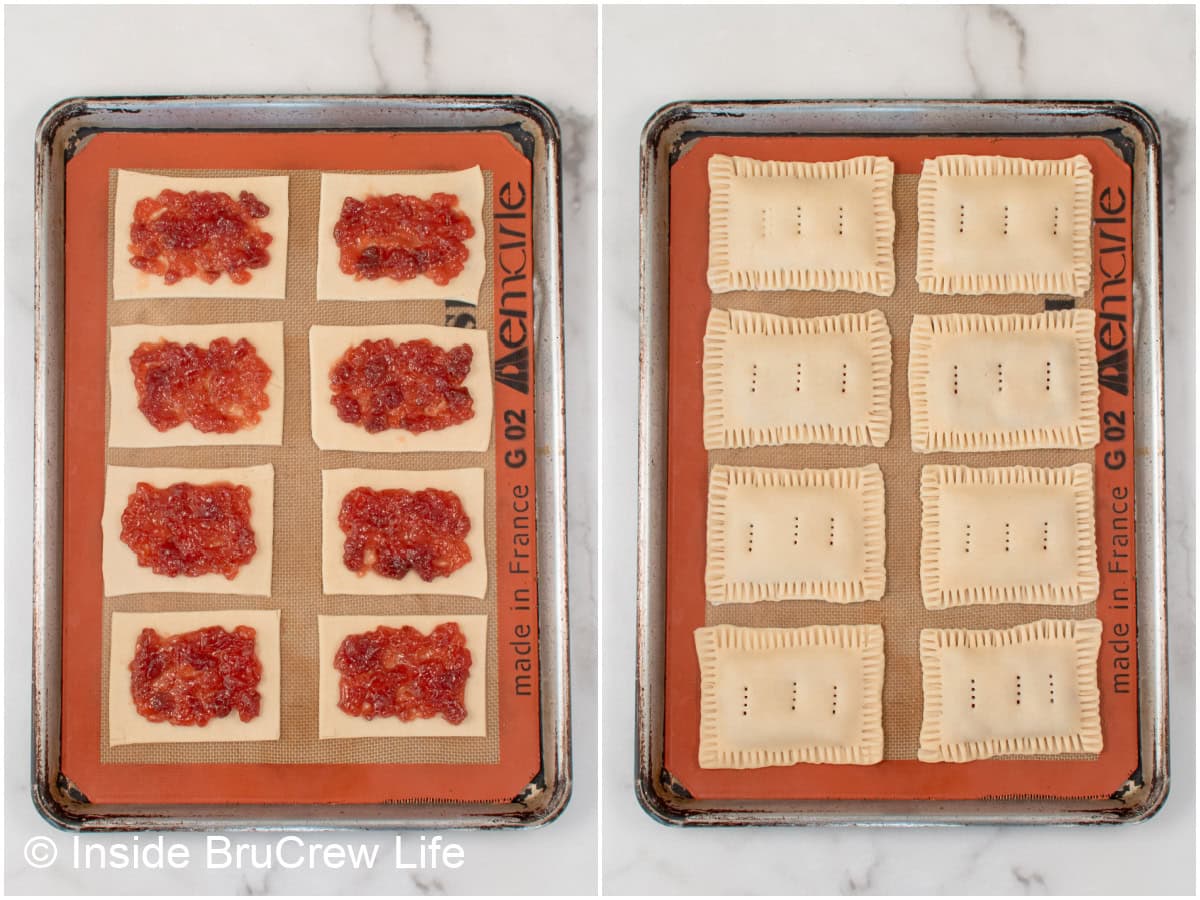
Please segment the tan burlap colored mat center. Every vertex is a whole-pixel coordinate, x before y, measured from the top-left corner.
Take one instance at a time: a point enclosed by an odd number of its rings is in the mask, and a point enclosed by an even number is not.
[[[918,175],[896,175],[894,182],[896,289],[891,298],[846,292],[731,292],[712,295],[713,305],[790,316],[811,316],[882,310],[887,319],[892,341],[892,430],[886,446],[880,448],[818,445],[814,444],[709,451],[709,467],[722,464],[801,468],[857,467],[877,462],[885,477],[887,591],[882,601],[841,605],[816,601],[788,601],[706,606],[705,624],[792,627],[821,624],[879,623],[884,627],[886,665],[882,698],[886,759],[916,759],[923,709],[922,677],[919,650],[921,628],[938,627],[1005,628],[1042,618],[1087,618],[1095,615],[1095,604],[1075,607],[998,604],[931,611],[924,608],[920,588],[921,503],[919,493],[921,466],[931,463],[985,467],[1014,465],[1059,466],[1094,461],[1092,450],[1060,450],[919,454],[911,449],[907,370],[910,330],[914,314],[971,313],[1035,313],[1045,310],[1043,295],[944,296],[918,293],[915,277]],[[1089,292],[1074,305],[1091,308],[1093,295]]]
[[[275,469],[273,590],[271,598],[180,594],[145,594],[105,598],[102,660],[101,761],[107,763],[408,763],[489,764],[499,761],[498,683],[496,617],[495,452],[381,454],[319,451],[312,439],[310,429],[308,334],[311,325],[445,324],[447,305],[442,301],[316,302],[317,229],[320,186],[319,171],[200,170],[155,170],[156,174],[209,176],[290,175],[287,300],[112,300],[111,277],[108,292],[108,325],[284,321],[285,350],[285,414],[282,446],[142,449],[108,448],[105,459],[112,465],[215,467],[273,464]],[[112,612],[195,610],[252,608],[281,609],[281,733],[278,741],[108,746],[109,632]],[[424,470],[482,466],[485,470],[486,536],[489,590],[483,600],[437,595],[359,597],[323,596],[321,578],[321,470],[346,467]],[[318,739],[318,615],[353,615],[488,615],[487,737]],[[485,170],[484,227],[488,265],[475,314],[480,328],[493,322],[492,178]],[[117,172],[111,171],[109,187],[109,259],[114,238],[113,205]],[[106,389],[106,434],[111,397]]]

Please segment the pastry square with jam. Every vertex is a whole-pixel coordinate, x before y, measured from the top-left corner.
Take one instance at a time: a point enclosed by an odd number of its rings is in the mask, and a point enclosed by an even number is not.
[[[110,398],[108,445],[112,447],[165,447],[223,445],[281,445],[284,414],[284,346],[282,321],[201,325],[139,325],[113,326],[110,331],[109,370]]]
[[[319,694],[319,738],[324,739],[387,737],[481,737],[487,735],[488,721],[487,667],[488,619],[486,615],[446,615],[323,615],[318,617],[320,674]]]
[[[270,596],[272,586],[274,467],[270,464],[240,468],[179,468],[107,467],[102,525],[103,541],[102,566],[105,596],[145,593],[195,593]]]
[[[424,174],[322,173],[318,233],[317,300],[368,300],[452,299],[476,305],[487,268],[484,219],[485,181],[480,167]]]
[[[309,331],[312,439],[322,450],[346,450],[360,452],[485,451],[490,447],[493,430],[493,393],[489,334],[486,330],[426,325],[316,326]]]
[[[289,213],[289,178],[285,176],[238,176],[220,177],[172,176],[120,169],[117,175],[113,225],[112,287],[114,300],[187,298],[284,299],[286,293]]]
[[[445,470],[326,469],[322,473],[322,565],[324,594],[432,594],[484,598],[488,583],[487,542],[484,495],[486,474],[482,468]]]
[[[280,735],[281,687],[280,610],[214,610],[181,612],[113,612],[111,619],[108,680],[108,746],[148,743],[254,741],[277,740]]]

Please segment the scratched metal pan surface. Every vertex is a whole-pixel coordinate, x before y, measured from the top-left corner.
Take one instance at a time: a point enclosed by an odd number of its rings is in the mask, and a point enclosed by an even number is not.
[[[34,805],[51,824],[71,830],[104,831],[134,830],[483,828],[534,826],[551,821],[562,811],[571,793],[562,314],[560,135],[554,115],[534,99],[515,96],[339,96],[299,95],[71,99],[49,110],[37,130],[36,184],[35,513],[32,787]],[[534,193],[535,413],[538,425],[537,471],[542,772],[511,802],[441,804],[148,806],[92,804],[68,791],[59,767],[61,695],[60,687],[62,599],[59,567],[62,543],[64,264],[65,161],[86,136],[105,131],[402,131],[431,130],[503,130],[532,162]]]
[[[662,823],[681,825],[774,825],[1087,824],[1132,822],[1150,817],[1161,805],[1167,793],[1167,689],[1160,152],[1159,130],[1148,114],[1133,105],[1117,102],[991,101],[706,101],[673,103],[657,111],[644,128],[641,147],[639,471],[637,673],[638,799],[647,812]],[[1100,136],[1119,148],[1132,163],[1134,186],[1134,298],[1136,375],[1134,393],[1138,548],[1139,770],[1123,789],[1105,801],[1029,800],[928,801],[715,801],[692,798],[673,781],[663,765],[667,444],[669,173],[671,163],[693,139],[711,135],[816,135],[854,136],[994,135],[999,136]]]

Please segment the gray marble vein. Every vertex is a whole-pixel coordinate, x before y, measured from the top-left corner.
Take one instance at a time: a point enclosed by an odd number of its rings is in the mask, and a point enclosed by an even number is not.
[[[419,30],[422,37],[422,61],[426,84],[432,87],[434,58],[433,31],[429,22],[417,6],[406,5],[391,7],[397,14],[406,15]]]
[[[1013,11],[1006,7],[992,6],[988,8],[988,13],[992,20],[1002,25],[1010,31],[1017,41],[1016,54],[1016,70],[1023,86],[1026,75],[1026,65],[1027,37],[1024,29],[1017,19]]]
[[[368,56],[374,71],[377,83],[375,92],[384,94],[434,91],[434,29],[421,7],[410,5],[373,5],[368,8],[365,23],[367,36]],[[419,59],[419,67],[412,65]]]
[[[872,856],[862,865],[846,873],[844,881],[839,892],[844,895],[861,895],[874,893],[875,879],[881,865],[879,857]]]
[[[413,885],[417,893],[425,896],[444,895],[447,893],[445,886],[440,878],[434,877],[425,877],[414,873],[410,876]]]
[[[1011,873],[1022,889],[1022,893],[1029,895],[1038,895],[1051,893],[1048,889],[1044,877],[1036,871],[1027,871],[1019,866],[1014,866]]]
[[[1024,29],[1010,8],[999,6],[973,6],[962,8],[962,52],[972,82],[971,97],[975,99],[997,99],[1029,96],[1025,87],[1026,73],[1027,39]]]

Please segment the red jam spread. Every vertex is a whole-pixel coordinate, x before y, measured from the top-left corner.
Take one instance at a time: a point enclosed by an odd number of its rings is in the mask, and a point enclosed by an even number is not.
[[[405,721],[442,715],[451,724],[459,724],[466,718],[465,691],[472,659],[464,636],[455,622],[437,625],[427,637],[411,626],[395,628],[380,625],[375,631],[346,636],[338,650],[333,664],[340,674],[339,708],[350,715],[363,718],[392,717]]]
[[[242,190],[237,200],[223,192],[193,191],[186,193],[165,189],[155,197],[142,198],[135,206],[130,232],[131,264],[139,270],[162,277],[167,284],[173,284],[193,275],[213,284],[224,272],[235,285],[251,281],[251,270],[265,267],[270,259],[267,249],[273,237],[261,229],[257,221],[269,215],[269,207],[251,193]]]
[[[448,576],[471,560],[471,554],[465,539],[472,525],[458,496],[453,492],[430,488],[414,492],[403,489],[376,490],[359,486],[347,494],[342,501],[338,522],[345,535],[343,561],[348,569],[362,575],[369,570],[385,577],[401,579],[412,569],[427,583],[436,577]]]
[[[138,714],[153,722],[203,726],[213,719],[220,719],[236,711],[241,721],[248,722],[259,715],[261,698],[257,688],[262,675],[262,665],[255,653],[256,629],[239,625],[231,633],[218,625],[167,637],[150,628],[143,629],[138,638],[134,658],[130,665],[132,695]]]
[[[331,402],[342,421],[361,426],[371,434],[394,428],[416,433],[443,429],[469,420],[474,414],[472,396],[463,383],[470,370],[474,351],[466,343],[445,351],[427,339],[411,340],[398,345],[386,337],[382,340],[367,340],[348,349],[330,370]]]
[[[196,576],[217,572],[232,580],[240,568],[252,559],[256,551],[255,533],[251,527],[250,489],[246,486],[221,483],[198,485],[183,482],[161,489],[140,481],[130,496],[121,518],[121,540],[133,550],[140,566],[151,568],[157,574],[175,577],[179,575]]]
[[[340,270],[358,280],[388,278],[404,282],[423,274],[439,285],[445,285],[462,272],[469,253],[464,242],[475,233],[468,215],[457,208],[458,196],[438,192],[427,200],[407,195],[369,196],[361,200],[351,197],[345,198],[339,219],[334,228],[334,239],[340,250]]]
[[[158,431],[165,432],[186,421],[203,433],[231,433],[257,425],[261,414],[270,404],[265,390],[273,372],[258,354],[253,344],[243,338],[234,343],[223,337],[212,341],[205,350],[192,343],[185,345],[166,340],[139,345],[130,358],[138,400],[138,408]]]

